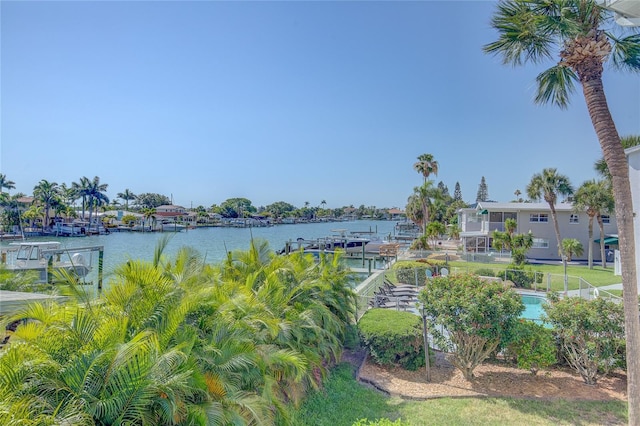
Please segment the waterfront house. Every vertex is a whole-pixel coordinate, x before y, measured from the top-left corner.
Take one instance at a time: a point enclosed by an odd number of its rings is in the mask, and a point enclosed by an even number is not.
[[[185,208],[181,206],[175,205],[162,205],[155,208],[156,211],[154,215],[158,221],[163,222],[181,222],[185,220],[188,214]]]
[[[553,221],[548,203],[516,203],[480,202],[473,208],[463,208],[458,211],[458,222],[461,229],[460,235],[464,252],[487,253],[494,251],[491,246],[493,230],[505,231],[505,220],[510,219],[515,219],[517,223],[516,233],[532,233],[534,238],[534,245],[527,253],[527,258],[549,260],[561,260],[557,247],[557,241]],[[592,244],[594,261],[601,260],[599,237],[600,233],[596,218],[594,218],[593,235],[592,242],[588,238],[588,215],[584,212],[575,211],[572,203],[559,203],[555,205],[561,239],[573,238],[580,241],[584,249],[583,255],[572,260],[587,260],[589,244]],[[605,255],[611,255],[618,246],[617,229],[614,215],[602,215],[605,235]]]
[[[387,210],[387,219],[392,220],[401,220],[406,219],[406,212],[397,208],[392,208]]]

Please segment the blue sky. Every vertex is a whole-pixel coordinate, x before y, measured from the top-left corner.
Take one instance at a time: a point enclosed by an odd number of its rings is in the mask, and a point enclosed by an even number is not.
[[[218,204],[231,197],[246,197],[259,207],[278,201],[316,206],[326,199],[327,207],[353,206],[402,207],[422,178],[412,167],[418,155],[431,152],[441,167],[435,182],[444,181],[451,193],[459,181],[464,199],[473,203],[482,175],[486,180],[491,200],[510,201],[516,189],[524,190],[532,175],[547,167],[556,167],[576,185],[595,177],[592,164],[602,155],[579,88],[568,110],[533,104],[535,75],[552,64],[512,68],[480,50],[497,36],[489,24],[495,1],[330,2],[211,2],[130,1],[126,2],[1,2],[0,172],[16,183],[16,190],[29,194],[41,179],[69,185],[83,176],[96,176],[109,185],[109,198],[129,188],[134,193],[153,192],[165,195],[184,207]],[[610,107],[620,135],[640,134],[640,78],[609,70],[604,81]]]

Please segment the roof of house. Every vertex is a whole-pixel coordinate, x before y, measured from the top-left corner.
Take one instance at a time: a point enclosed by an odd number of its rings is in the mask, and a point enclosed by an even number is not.
[[[474,210],[503,211],[550,211],[549,204],[545,202],[520,203],[516,202],[506,202],[502,203],[498,202],[479,202]],[[572,203],[561,202],[555,204],[556,211],[572,211],[575,209]]]
[[[189,214],[186,212],[172,211],[156,211],[155,216],[160,217],[166,217],[185,216]]]
[[[639,152],[640,152],[640,145],[636,145],[629,148],[625,149],[625,154],[628,156],[634,153]]]
[[[392,208],[387,210],[389,214],[402,214],[406,213],[404,211],[397,208]]]
[[[25,204],[29,204],[33,202],[34,201],[34,197],[26,196],[22,197],[20,197],[15,200],[19,203]]]

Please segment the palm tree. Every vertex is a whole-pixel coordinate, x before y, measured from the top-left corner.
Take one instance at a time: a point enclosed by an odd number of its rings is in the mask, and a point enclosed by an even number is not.
[[[438,170],[438,162],[434,160],[433,154],[424,153],[417,157],[417,161],[413,166],[416,171],[423,175],[425,184],[430,175],[433,174],[437,176]]]
[[[81,177],[79,182],[73,182],[71,188],[75,191],[76,197],[82,198],[82,220],[85,220],[85,213],[88,194],[90,184],[90,180],[86,177]]]
[[[33,204],[22,214],[22,218],[30,223],[30,227],[34,227],[34,221],[39,218],[43,218],[41,219],[44,220],[44,208],[40,205]]]
[[[567,196],[573,194],[573,189],[568,178],[564,175],[558,174],[556,168],[545,168],[542,172],[534,175],[531,180],[526,189],[528,197],[534,200],[544,199],[549,205],[554,226],[557,242],[558,252],[564,260],[565,254],[562,248],[561,240],[555,205],[558,195],[563,195]]]
[[[413,168],[424,177],[423,188],[415,188],[414,192],[418,193],[421,199],[423,212],[422,216],[424,223],[422,228],[426,237],[427,227],[427,222],[429,222],[429,200],[434,197],[433,185],[427,185],[427,180],[431,174],[438,175],[438,162],[434,160],[432,154],[422,154],[418,156],[418,161],[413,164]]]
[[[128,189],[125,189],[125,191],[117,194],[117,198],[118,197],[124,200],[125,200],[125,210],[128,210],[129,207],[128,202],[131,200],[135,200],[137,196]]]
[[[95,207],[97,213],[97,208],[105,204],[109,204],[109,199],[105,193],[108,187],[108,184],[101,184],[99,176],[95,176],[93,180],[89,181],[87,186],[84,191],[86,195],[87,199],[87,203],[89,208],[89,216],[88,220],[91,224],[91,218],[94,207]]]
[[[8,180],[5,174],[0,173],[0,195],[5,187],[7,190],[14,189],[15,189],[15,182]]]
[[[560,61],[537,77],[538,88],[535,100],[539,103],[553,103],[566,109],[576,81],[581,84],[588,111],[612,179],[621,256],[627,361],[629,376],[628,387],[629,424],[640,425],[640,357],[635,356],[640,350],[640,327],[634,234],[632,198],[627,161],[621,141],[607,103],[602,78],[604,61],[609,61],[614,68],[635,72],[640,72],[640,34],[614,36],[602,28],[610,21],[611,12],[600,7],[592,0],[504,0],[498,4],[496,13],[492,19],[492,26],[499,32],[499,40],[485,46],[484,51],[501,56],[506,64],[519,65],[529,62],[537,64],[550,59],[557,53]]]
[[[567,239],[564,239],[562,242],[563,249],[566,254],[568,261],[571,261],[574,255],[577,256],[581,256],[584,251],[583,247],[579,240],[571,238]]]
[[[514,192],[515,197],[516,197],[514,201],[517,202],[521,202],[523,201],[521,197],[520,199],[520,195],[523,193],[518,189],[517,188]]]
[[[426,181],[422,186],[413,188],[416,202],[418,202],[421,207],[422,215],[421,213],[422,219],[423,232],[426,236],[426,231],[427,225],[430,219],[430,212],[435,200],[439,200],[441,196],[441,192],[433,185],[433,181]]]
[[[34,187],[33,194],[35,199],[41,203],[44,207],[45,213],[44,218],[43,229],[48,226],[49,220],[49,214],[50,208],[60,199],[59,186],[57,183],[48,181],[43,179]]]
[[[146,220],[151,220],[151,224],[153,227],[155,220],[156,216],[156,209],[154,208],[144,208],[140,211],[143,215],[146,222]],[[143,222],[143,232],[145,227]]]
[[[586,211],[589,218],[588,229],[588,239],[589,243],[588,250],[588,265],[591,270],[593,267],[593,250],[592,246],[593,236],[593,224],[594,218],[598,218],[598,223],[602,222],[601,218],[601,214],[608,213],[613,210],[613,198],[611,189],[607,182],[602,180],[600,181],[590,180],[582,184],[574,194],[574,208],[578,211]],[[600,227],[600,245],[602,262],[603,268],[606,267],[606,257],[604,251],[604,230],[603,223]]]

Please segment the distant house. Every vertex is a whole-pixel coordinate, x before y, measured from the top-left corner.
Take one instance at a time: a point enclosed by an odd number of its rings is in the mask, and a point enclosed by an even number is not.
[[[173,222],[180,220],[181,221],[185,220],[188,215],[188,213],[184,207],[176,205],[163,205],[156,207],[155,215],[157,219],[166,221]]]
[[[406,219],[406,212],[397,208],[392,208],[387,210],[387,214],[388,214],[390,220],[397,220]]]
[[[28,206],[34,203],[35,198],[31,196],[23,196],[25,197],[21,197],[17,198],[16,202],[20,205],[24,206]]]
[[[357,209],[352,207],[345,207],[343,210],[343,219],[346,220],[356,220],[357,218],[357,214],[356,216]]]
[[[478,252],[483,253],[491,251],[492,235],[494,230],[505,231],[505,220],[510,219],[515,219],[517,223],[516,233],[525,233],[532,232],[534,239],[533,247],[527,252],[528,258],[552,260],[561,260],[557,247],[557,240],[548,203],[512,203],[480,202],[473,208],[463,208],[458,211],[458,222],[461,228],[461,238],[464,252]],[[555,205],[561,239],[573,238],[580,241],[584,249],[583,260],[587,257],[589,244],[593,245],[593,261],[601,260],[600,252],[599,227],[594,218],[593,241],[588,240],[588,223],[589,219],[586,212],[576,212],[572,203],[559,203]],[[616,249],[618,245],[617,230],[615,215],[602,215],[605,235],[605,250]]]

